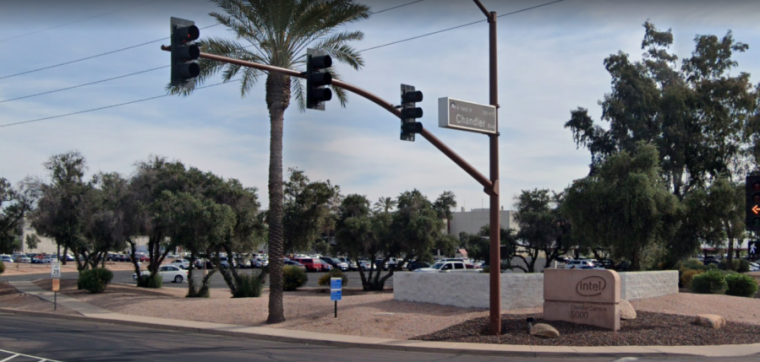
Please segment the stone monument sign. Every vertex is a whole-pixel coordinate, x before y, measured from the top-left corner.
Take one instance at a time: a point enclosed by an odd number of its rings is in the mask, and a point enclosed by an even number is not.
[[[621,289],[620,278],[617,272],[610,270],[584,270],[544,269],[544,319],[548,321],[560,320],[574,323],[591,325],[610,329],[616,331],[620,329],[620,310],[619,306]]]

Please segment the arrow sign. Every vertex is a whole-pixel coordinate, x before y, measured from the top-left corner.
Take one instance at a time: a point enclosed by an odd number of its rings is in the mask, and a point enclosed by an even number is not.
[[[760,214],[760,207],[758,205],[754,205],[752,209],[751,209],[754,214],[756,215]]]

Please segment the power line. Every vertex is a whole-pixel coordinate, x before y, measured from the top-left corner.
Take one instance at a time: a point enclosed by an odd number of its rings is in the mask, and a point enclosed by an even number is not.
[[[12,74],[0,77],[0,80],[41,71],[58,67],[74,63],[99,57],[127,50],[162,41],[169,39],[169,37],[154,40],[103,53],[98,54],[91,56],[57,64],[17,73]],[[406,6],[423,1],[425,0],[417,0],[404,4],[385,9],[372,13],[373,15]],[[206,29],[217,26],[222,24],[217,23],[212,25],[201,28],[200,29]],[[118,10],[119,11],[130,9],[128,8]],[[0,41],[8,40],[13,38],[8,38]],[[162,0],[154,0],[150,2],[160,1]],[[148,4],[146,2],[140,5]],[[105,13],[98,16],[106,15]],[[83,19],[83,21],[88,19]],[[69,24],[64,24],[63,26]],[[54,28],[49,28],[48,30]],[[28,35],[33,33],[29,33]]]
[[[0,80],[40,71],[58,67],[78,62],[95,58],[119,52],[126,50],[131,49],[150,44],[170,39],[168,36],[164,38],[158,39],[147,42],[134,45],[123,48],[118,49],[111,51],[90,56],[66,62],[56,64],[31,70],[0,77]],[[200,29],[205,29],[220,25],[221,24],[216,24],[208,26]]]
[[[92,19],[112,14],[144,5],[156,2],[162,0],[152,0],[147,2],[132,6],[101,14],[86,18],[63,24],[24,34],[19,35],[4,39],[0,39],[0,42],[5,42],[5,41],[19,38],[31,35],[50,30],[81,22]]]
[[[156,96],[123,103],[116,104],[80,111],[59,115],[24,121],[12,123],[5,124],[1,124],[0,127],[1,128],[30,123],[59,118],[101,110],[111,108],[142,102],[165,97],[171,96],[173,94],[163,94],[165,95]],[[200,87],[196,88],[196,90],[204,89],[235,82],[240,80],[235,80],[237,81],[222,82]]]
[[[100,80],[69,87],[62,88],[54,90],[38,93],[20,97],[3,100],[0,100],[0,104],[3,103],[44,95],[77,88],[85,86],[90,85],[96,84],[127,77],[140,74],[145,73],[156,70],[170,67],[170,65],[163,66],[154,68],[140,71],[119,76]]]
[[[374,15],[388,11],[403,7],[417,3],[424,1],[425,0],[417,0],[415,1],[414,1],[396,6],[370,13],[372,15]]]
[[[480,23],[487,22],[487,19],[476,21],[452,27],[429,33],[424,34],[417,36],[396,41],[372,47],[361,50],[358,52],[363,52],[380,48],[425,37],[468,26]],[[565,0],[556,0],[554,1],[534,6],[511,12],[496,16],[499,18],[527,11],[546,6],[564,1]]]

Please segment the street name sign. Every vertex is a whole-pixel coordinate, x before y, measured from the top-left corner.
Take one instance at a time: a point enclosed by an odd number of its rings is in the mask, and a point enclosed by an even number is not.
[[[447,97],[443,97],[438,100],[439,127],[446,128],[455,129],[479,133],[494,134],[498,132],[497,127],[496,110],[495,106],[479,104],[451,98]]]

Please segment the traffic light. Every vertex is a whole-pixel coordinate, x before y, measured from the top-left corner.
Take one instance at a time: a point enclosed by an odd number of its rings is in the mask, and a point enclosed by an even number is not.
[[[760,232],[760,176],[757,175],[753,176],[746,176],[746,229],[751,231]]]
[[[401,84],[401,132],[400,139],[413,142],[415,138],[414,134],[421,132],[423,128],[421,123],[416,122],[415,119],[423,117],[423,109],[416,107],[415,103],[423,101],[423,95],[421,91],[416,91],[414,86]]]
[[[196,61],[200,54],[200,48],[191,42],[199,38],[200,33],[199,29],[192,21],[171,17],[170,21],[171,29],[171,85],[175,86],[192,87],[194,78],[200,74],[200,68]]]
[[[332,76],[326,69],[332,66],[332,58],[324,52],[313,49],[307,49],[307,68],[306,72],[307,94],[307,109],[325,110],[325,101],[329,101],[332,97],[332,91],[326,86],[332,84]]]

